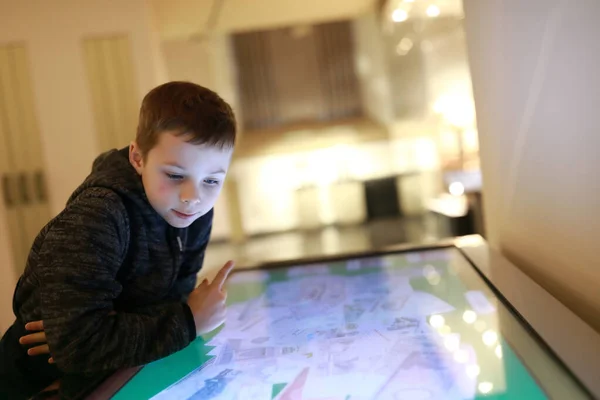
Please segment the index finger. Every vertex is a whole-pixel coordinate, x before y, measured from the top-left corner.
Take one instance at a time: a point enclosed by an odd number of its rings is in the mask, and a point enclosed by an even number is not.
[[[223,286],[223,285],[234,266],[234,262],[230,260],[224,265],[215,278],[213,282],[216,286],[217,284],[220,291],[221,290]]]

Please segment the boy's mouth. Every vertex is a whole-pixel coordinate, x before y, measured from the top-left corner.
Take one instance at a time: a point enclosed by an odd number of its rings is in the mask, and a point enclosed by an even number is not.
[[[182,219],[189,219],[197,215],[199,213],[195,213],[189,214],[178,211],[174,209],[173,208],[173,213],[178,217]]]

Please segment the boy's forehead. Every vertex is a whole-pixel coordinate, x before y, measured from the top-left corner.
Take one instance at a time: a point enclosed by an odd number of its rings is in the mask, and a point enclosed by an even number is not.
[[[162,165],[181,169],[186,169],[186,166],[180,164],[176,162],[166,162],[161,164],[164,164]],[[216,169],[210,172],[214,174],[227,173],[226,168],[220,168],[222,167],[215,166]]]
[[[170,133],[166,133],[161,135],[157,144],[151,151],[156,161],[163,164],[185,169],[194,166],[204,166],[219,169],[225,171],[230,161],[233,149],[229,148],[222,148],[205,144],[199,145],[187,142],[185,136],[178,136]]]

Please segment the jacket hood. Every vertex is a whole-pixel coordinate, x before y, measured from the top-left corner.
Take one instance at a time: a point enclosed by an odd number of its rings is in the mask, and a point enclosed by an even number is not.
[[[114,149],[101,154],[94,160],[91,172],[85,180],[73,193],[69,199],[68,204],[76,198],[84,191],[91,188],[102,188],[112,190],[125,200],[128,200],[140,207],[146,208],[147,207],[151,208],[144,189],[141,177],[129,162],[129,150],[127,147],[119,150]]]

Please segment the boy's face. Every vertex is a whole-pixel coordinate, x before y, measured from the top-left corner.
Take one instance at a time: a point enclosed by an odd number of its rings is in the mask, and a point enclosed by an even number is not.
[[[156,146],[150,150],[144,160],[140,151],[135,142],[130,145],[130,161],[142,178],[144,188],[148,199],[153,208],[172,226],[178,228],[184,228],[190,225],[197,219],[207,213],[214,205],[220,193],[232,155],[233,149],[229,148],[222,149],[206,145],[197,145],[186,142],[186,135],[177,136],[169,132],[165,132],[160,135]]]

